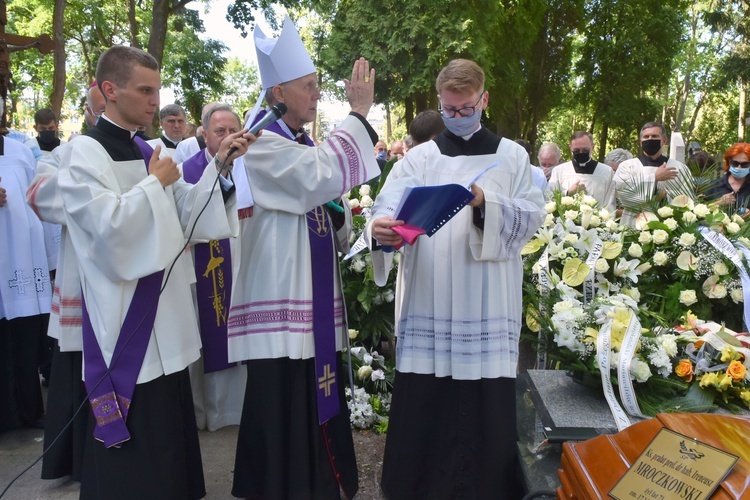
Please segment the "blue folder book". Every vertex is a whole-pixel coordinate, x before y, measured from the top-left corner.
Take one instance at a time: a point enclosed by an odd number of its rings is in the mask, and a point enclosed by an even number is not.
[[[475,196],[467,188],[458,184],[447,184],[445,185],[412,187],[405,190],[401,202],[395,212],[394,220],[403,220],[405,224],[399,228],[410,226],[422,230],[427,236],[431,236],[472,200]]]

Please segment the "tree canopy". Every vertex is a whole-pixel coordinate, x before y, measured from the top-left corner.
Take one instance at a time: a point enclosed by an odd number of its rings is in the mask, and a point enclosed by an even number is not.
[[[456,56],[473,59],[485,69],[490,100],[483,123],[509,139],[524,138],[536,146],[549,139],[564,147],[573,131],[586,129],[595,135],[599,158],[615,147],[636,148],[637,131],[643,122],[655,119],[717,153],[744,135],[746,81],[750,78],[748,2],[728,0],[678,0],[617,2],[613,0],[500,0],[489,2],[445,2],[433,6],[417,0],[334,0],[233,0],[225,15],[246,36],[259,16],[265,16],[272,27],[278,27],[282,10],[288,11],[298,27],[320,72],[320,82],[326,92],[343,98],[342,88],[334,84],[347,76],[356,57],[367,57],[377,72],[376,100],[387,108],[402,130],[420,110],[437,109],[436,73]],[[213,7],[195,0],[146,0],[102,3],[91,0],[10,0],[7,31],[32,36],[59,31],[66,57],[41,56],[32,50],[12,53],[13,85],[9,112],[12,123],[19,124],[22,117],[14,115],[23,100],[31,111],[50,104],[64,115],[78,113],[84,91],[93,79],[97,57],[113,44],[130,44],[148,49],[162,64],[164,84],[174,86],[178,103],[186,107],[192,120],[198,121],[201,106],[207,101],[224,100],[242,112],[253,104],[260,85],[256,70],[227,55],[227,48],[206,32],[196,9]],[[61,75],[65,84],[49,85]]]

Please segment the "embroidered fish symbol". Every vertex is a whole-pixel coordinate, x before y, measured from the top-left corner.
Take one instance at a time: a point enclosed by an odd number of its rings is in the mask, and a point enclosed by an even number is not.
[[[210,273],[224,262],[224,257],[211,257],[207,265],[205,273],[204,272],[203,277],[208,277],[209,273]]]
[[[693,448],[688,448],[685,441],[681,441],[680,444],[681,458],[688,459],[697,460],[704,457],[706,455],[703,453],[698,451]]]

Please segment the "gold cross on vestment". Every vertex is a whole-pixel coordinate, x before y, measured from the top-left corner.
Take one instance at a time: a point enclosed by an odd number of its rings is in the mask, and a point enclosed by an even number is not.
[[[331,387],[335,382],[335,371],[332,372],[330,369],[330,364],[325,364],[323,372],[323,376],[318,378],[319,382],[319,389],[325,389],[325,397],[329,397],[331,394]]]

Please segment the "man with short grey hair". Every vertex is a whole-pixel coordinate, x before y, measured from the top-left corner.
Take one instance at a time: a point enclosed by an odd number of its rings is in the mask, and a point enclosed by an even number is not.
[[[558,145],[552,142],[544,142],[540,148],[537,157],[539,161],[539,165],[543,170],[546,177],[549,181],[553,168],[561,163],[562,154]]]
[[[604,163],[610,166],[615,173],[620,164],[625,161],[634,158],[631,152],[625,149],[620,148],[616,148],[608,153],[604,159]]]
[[[184,108],[176,104],[170,104],[163,107],[160,111],[159,115],[162,132],[161,137],[147,141],[152,147],[161,146],[163,151],[167,156],[172,157],[179,142],[182,141],[186,128],[186,114]]]

